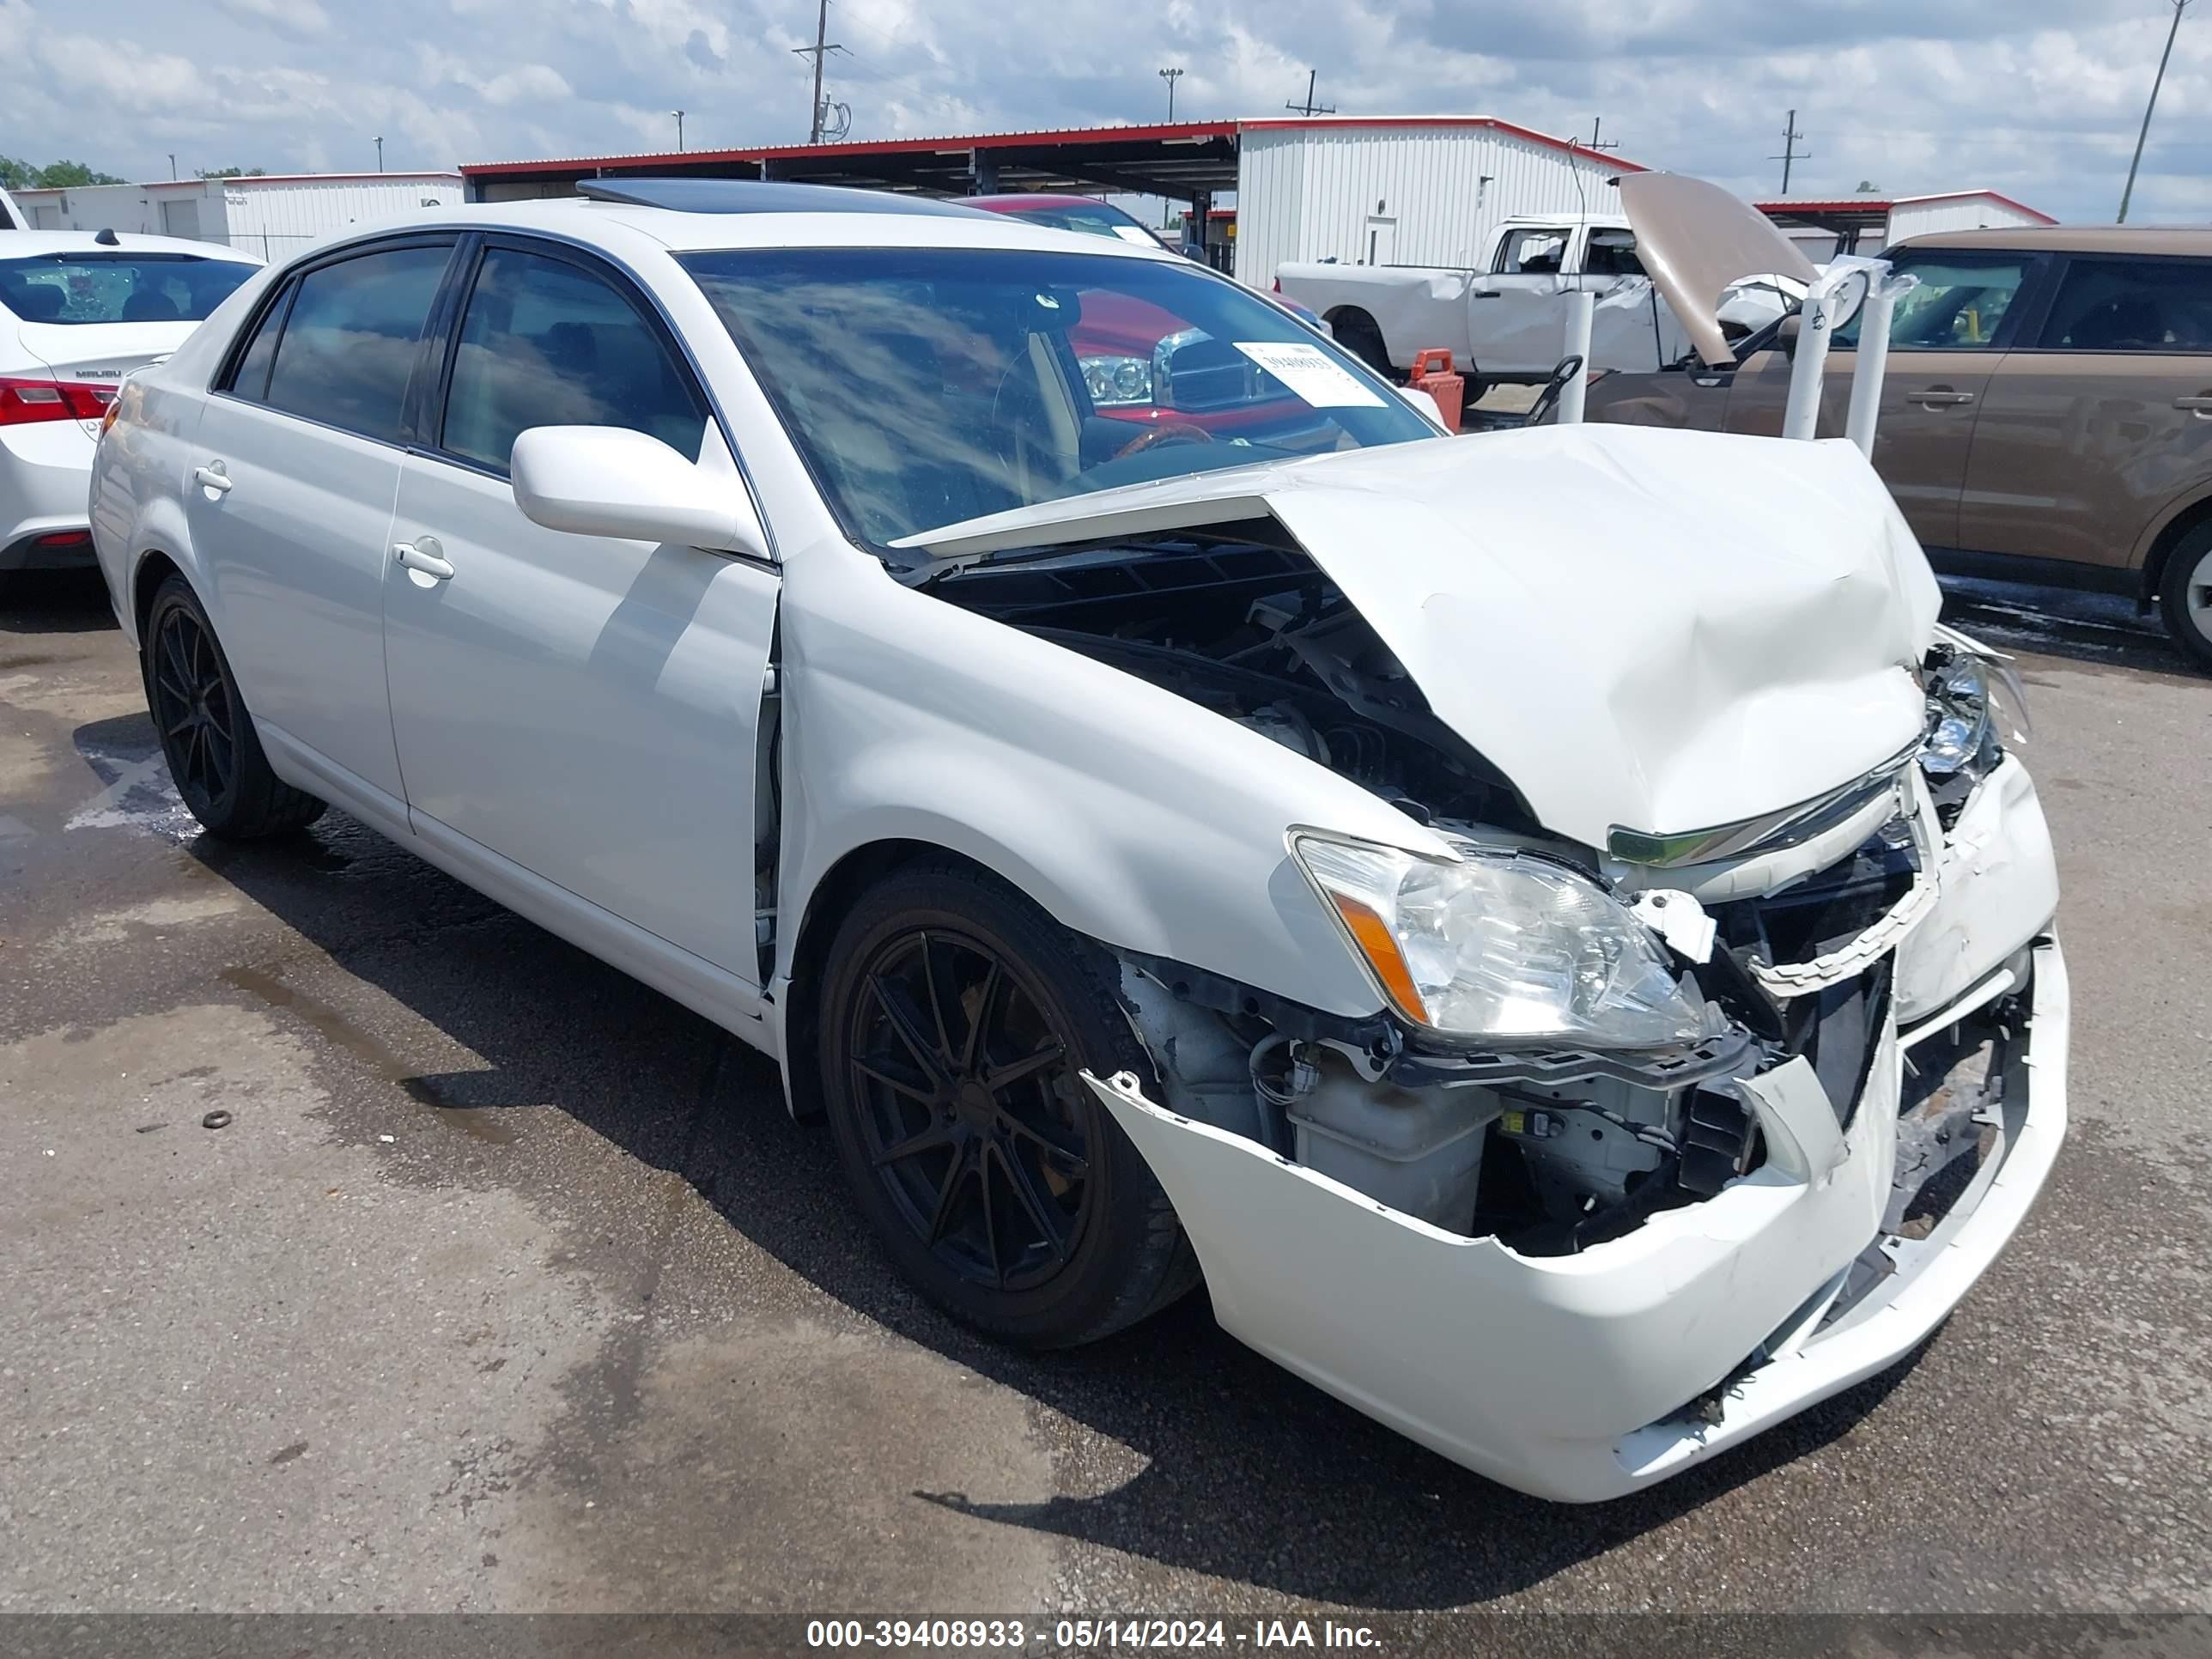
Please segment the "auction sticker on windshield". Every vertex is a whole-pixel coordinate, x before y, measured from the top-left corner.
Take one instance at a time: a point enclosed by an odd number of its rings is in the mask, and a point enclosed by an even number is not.
[[[1267,342],[1234,342],[1235,349],[1268,372],[1312,407],[1382,407],[1384,400],[1316,346],[1300,343]]]

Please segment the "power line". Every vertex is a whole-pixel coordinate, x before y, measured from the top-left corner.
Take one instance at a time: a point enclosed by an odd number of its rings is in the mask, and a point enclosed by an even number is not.
[[[1785,128],[1785,152],[1781,155],[1766,158],[1783,161],[1784,167],[1780,194],[1786,198],[1789,193],[1792,164],[1796,160],[1812,159],[1810,153],[1796,150],[1796,144],[1807,135],[1796,131],[1795,124],[1796,112],[1794,108],[1789,111]]]
[[[845,52],[842,44],[826,42],[826,15],[829,0],[818,0],[817,41],[813,46],[791,49],[794,54],[812,58],[813,83],[809,144],[819,144],[822,141],[826,112],[823,101],[823,60],[830,53]]]
[[[2175,41],[2182,14],[2190,0],[2172,0],[2173,17],[2156,72],[2124,190],[2116,223],[2125,223],[2133,190],[2158,96]]]
[[[1309,118],[1320,113],[1335,113],[1335,106],[1318,105],[1315,100],[1317,70],[1310,70],[1308,91],[1303,103],[1286,100],[1285,108],[1302,113]]]

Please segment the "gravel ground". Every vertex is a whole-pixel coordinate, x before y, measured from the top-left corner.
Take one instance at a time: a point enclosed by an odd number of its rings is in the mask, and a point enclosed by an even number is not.
[[[687,1012],[517,920],[336,812],[297,843],[237,848],[197,838],[167,785],[131,660],[94,581],[14,583],[0,599],[0,1610],[1031,1612],[1115,1608],[1250,1617],[1443,1609],[1903,1612],[2212,1609],[2211,1178],[2203,1078],[2212,1036],[2212,859],[2207,859],[2212,691],[2127,610],[1975,586],[1954,596],[1961,624],[2021,651],[2038,726],[2030,757],[2059,840],[2075,1000],[2072,1141],[2015,1245],[1917,1358],[1739,1451],[1644,1495],[1594,1510],[1554,1507],[1501,1490],[1372,1425],[1221,1336],[1200,1298],[1092,1351],[1044,1358],[1009,1356],[946,1324],[890,1275],[844,1202],[825,1133],[787,1119],[770,1067]]]

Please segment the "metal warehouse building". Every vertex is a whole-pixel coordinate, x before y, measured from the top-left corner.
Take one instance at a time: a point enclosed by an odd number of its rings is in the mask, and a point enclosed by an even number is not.
[[[1618,210],[1609,178],[1638,165],[1489,116],[1262,118],[465,165],[460,169],[471,200],[568,194],[584,178],[649,175],[782,179],[943,195],[1066,190],[1156,195],[1188,204],[1201,222],[1218,196],[1237,196],[1237,275],[1263,288],[1283,260],[1333,257],[1384,263],[1452,264],[1473,256],[1498,220],[1512,213],[1564,210]]]
[[[1834,239],[1808,246],[1808,256],[1822,260],[1836,252],[1872,252],[1911,236],[1959,230],[2051,225],[2057,222],[2051,216],[1991,189],[1972,189],[1887,198],[1874,193],[1838,198],[1795,197],[1756,202],[1754,205],[1798,240],[1811,242],[1810,232]]]
[[[1514,214],[1620,211],[1614,179],[1644,165],[1487,115],[1270,118],[471,164],[460,168],[470,199],[489,201],[570,194],[581,179],[649,175],[786,179],[952,197],[1006,191],[1078,191],[1152,195],[1189,204],[1188,236],[1218,258],[1231,254],[1239,279],[1265,289],[1280,264],[1298,259],[1462,267],[1480,258],[1498,222]],[[1810,240],[1825,234],[1868,251],[1905,235],[1970,225],[2051,223],[2047,216],[1989,190],[1893,198],[1792,198],[1757,205]],[[1232,191],[1237,204],[1232,226],[1207,223]]]
[[[459,173],[442,173],[265,175],[54,189],[25,189],[12,193],[33,228],[98,230],[165,234],[221,243],[275,259],[349,227],[459,203],[464,191]]]

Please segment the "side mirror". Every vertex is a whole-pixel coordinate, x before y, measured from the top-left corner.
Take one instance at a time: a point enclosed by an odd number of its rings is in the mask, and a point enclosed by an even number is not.
[[[1781,320],[1772,343],[1773,349],[1780,350],[1786,357],[1793,359],[1802,331],[1802,313],[1793,312]]]
[[[600,426],[550,426],[528,428],[516,437],[509,471],[517,505],[528,519],[547,528],[576,534],[685,544],[716,550],[765,556],[765,538],[740,477],[709,472],[655,437],[625,428]]]

